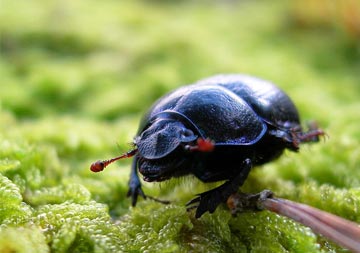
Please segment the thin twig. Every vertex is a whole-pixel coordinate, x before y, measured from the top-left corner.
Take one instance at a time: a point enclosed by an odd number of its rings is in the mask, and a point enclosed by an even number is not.
[[[330,240],[334,242],[340,246],[350,250],[350,251],[360,253],[360,227],[358,224],[340,217],[307,205],[280,198],[275,198],[271,192],[266,190],[258,194],[249,194],[239,193],[231,195],[228,201],[228,205],[232,212],[234,214],[248,210],[260,210],[265,209],[290,218],[312,229],[316,233],[320,234]]]
[[[310,206],[279,198],[268,198],[261,201],[261,205],[266,209],[279,214],[290,218],[310,228],[315,232],[322,235],[343,247],[355,252],[360,252],[360,228],[358,224],[329,213]]]

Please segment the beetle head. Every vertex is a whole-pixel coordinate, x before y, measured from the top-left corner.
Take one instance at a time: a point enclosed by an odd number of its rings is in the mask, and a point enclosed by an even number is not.
[[[190,119],[180,113],[172,111],[165,111],[158,114],[143,128],[141,133],[135,138],[134,142],[135,148],[117,157],[108,160],[98,161],[92,164],[90,169],[94,172],[102,171],[105,167],[117,160],[134,156],[137,162],[137,166],[145,181],[162,181],[172,177],[178,177],[189,173],[192,167],[196,166],[189,157],[188,155],[195,152],[212,152],[216,144],[213,141],[202,136],[199,130]]]
[[[185,127],[182,123],[177,120],[173,119],[166,119],[158,118],[152,122],[139,136],[135,138],[135,144],[141,157],[152,160],[162,158],[168,155],[172,152],[178,147],[182,144],[186,144],[194,141],[197,139],[197,135],[191,130]]]

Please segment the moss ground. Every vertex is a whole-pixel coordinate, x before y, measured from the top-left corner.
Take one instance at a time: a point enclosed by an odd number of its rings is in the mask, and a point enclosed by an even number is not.
[[[144,189],[148,194],[171,200],[172,204],[166,206],[150,201],[140,200],[137,208],[131,208],[126,195],[130,161],[116,164],[99,174],[90,173],[89,166],[93,161],[114,156],[128,149],[141,115],[155,99],[173,88],[219,73],[245,73],[273,81],[290,95],[298,107],[304,121],[314,119],[328,133],[328,138],[315,145],[304,146],[299,154],[287,152],[281,159],[253,171],[243,188],[244,191],[255,192],[269,188],[279,196],[306,203],[360,223],[360,75],[360,39],[356,24],[360,21],[359,6],[356,1],[267,1],[200,1],[196,3],[189,1],[88,1],[2,0],[0,11],[0,252],[346,252],[303,226],[268,212],[246,213],[233,219],[224,205],[211,215],[206,214],[199,220],[193,219],[194,213],[186,211],[184,204],[196,194],[210,188],[191,177],[158,184],[145,184]],[[315,2],[322,2],[320,8]]]

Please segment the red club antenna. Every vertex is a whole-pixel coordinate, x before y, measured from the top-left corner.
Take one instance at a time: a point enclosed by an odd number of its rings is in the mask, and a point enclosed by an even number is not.
[[[137,149],[133,149],[117,157],[107,160],[102,160],[104,161],[99,160],[91,164],[90,169],[93,172],[99,172],[103,170],[110,164],[118,160],[125,158],[129,158],[133,156],[137,153],[138,150]]]

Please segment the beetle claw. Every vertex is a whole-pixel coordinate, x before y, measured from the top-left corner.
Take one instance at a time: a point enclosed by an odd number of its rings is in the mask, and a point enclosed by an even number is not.
[[[130,185],[129,189],[127,193],[127,197],[131,197],[132,205],[132,206],[136,206],[137,200],[139,195],[146,199],[147,197],[144,193],[141,187],[141,185],[133,186]]]
[[[216,188],[202,193],[197,197],[193,199],[186,204],[187,208],[188,211],[193,209],[196,208],[196,211],[195,218],[199,218],[206,212],[212,213],[216,210],[217,206],[221,204],[221,203],[225,203],[227,199],[232,192],[232,188],[231,182],[228,181],[222,185]]]
[[[146,196],[149,200],[150,199],[154,201],[165,205],[172,203],[170,201],[166,200],[159,199],[148,195]]]
[[[216,210],[217,206],[221,204],[226,202],[231,194],[235,193],[238,189],[244,182],[248,175],[252,167],[252,163],[250,159],[244,159],[241,172],[232,180],[226,182],[218,187],[208,191],[202,193],[197,197],[187,203],[188,211],[196,207],[197,207],[196,211],[195,218],[199,218],[206,212],[212,213]],[[194,207],[190,205],[195,204]]]
[[[200,202],[201,197],[199,197],[201,196],[197,197],[191,200],[186,203],[186,206],[189,206],[195,203]],[[201,195],[200,193],[199,195]]]
[[[194,209],[197,209],[199,205],[199,203],[201,199],[200,195],[199,197],[197,197],[191,200],[186,203],[187,211],[190,211]]]

